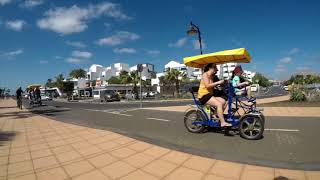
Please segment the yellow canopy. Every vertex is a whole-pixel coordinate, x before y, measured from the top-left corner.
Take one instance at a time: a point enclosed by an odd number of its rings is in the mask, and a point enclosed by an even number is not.
[[[27,88],[32,88],[32,89],[37,87],[41,87],[41,85],[39,84],[30,84],[32,85],[28,85]]]
[[[245,48],[239,48],[237,49],[228,50],[207,54],[205,54],[194,56],[184,58],[184,63],[185,65],[190,67],[201,68],[207,64],[211,63],[220,64],[228,63],[232,62],[239,63],[248,63],[252,60],[249,54]]]

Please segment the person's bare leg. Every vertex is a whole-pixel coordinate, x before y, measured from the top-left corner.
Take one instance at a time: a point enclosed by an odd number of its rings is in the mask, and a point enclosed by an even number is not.
[[[217,113],[219,117],[221,125],[221,127],[229,126],[233,126],[232,125],[226,122],[223,115],[223,107],[224,105],[218,100],[214,97],[212,97],[207,101],[207,105],[208,103],[209,105],[217,107]]]
[[[226,100],[220,97],[214,97],[223,104],[223,111],[224,113],[227,106]]]

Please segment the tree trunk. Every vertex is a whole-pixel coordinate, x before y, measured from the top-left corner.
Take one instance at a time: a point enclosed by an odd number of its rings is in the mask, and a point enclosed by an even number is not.
[[[139,98],[139,94],[137,90],[137,86],[136,83],[134,83],[133,92],[135,96],[135,99],[138,99]]]
[[[179,80],[176,80],[176,96],[178,99],[179,95]]]

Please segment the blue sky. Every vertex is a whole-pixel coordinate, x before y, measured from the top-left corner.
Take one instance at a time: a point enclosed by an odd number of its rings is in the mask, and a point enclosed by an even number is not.
[[[42,83],[60,73],[68,75],[71,70],[77,68],[87,68],[94,63],[106,66],[118,62],[127,63],[131,66],[140,63],[154,63],[158,72],[162,71],[165,64],[170,60],[177,60],[182,62],[183,57],[200,54],[195,38],[186,35],[190,20],[200,27],[204,43],[204,53],[241,47],[246,47],[253,58],[252,63],[244,65],[246,69],[259,71],[269,77],[283,80],[293,73],[303,71],[319,73],[320,57],[320,1],[285,0],[279,1],[273,0],[255,1],[251,0],[233,1],[214,0],[200,1],[190,0],[172,1],[168,0],[156,1],[143,0],[135,1],[120,1],[113,0],[109,1],[59,0],[52,1],[46,0],[0,0],[0,52],[1,72],[0,87],[6,86],[14,89],[20,85],[24,86],[30,83]]]

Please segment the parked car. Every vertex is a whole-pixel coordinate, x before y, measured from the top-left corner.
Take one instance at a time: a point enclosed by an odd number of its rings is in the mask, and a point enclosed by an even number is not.
[[[143,92],[142,95],[143,98],[150,98],[155,97],[155,93],[153,92]]]
[[[287,91],[289,90],[289,87],[287,86],[283,86],[283,89]]]
[[[41,94],[41,100],[43,101],[47,101],[52,100],[52,98],[44,94]]]
[[[257,84],[252,84],[251,87],[251,92],[255,92],[258,91],[259,85]]]
[[[119,95],[120,99],[126,99],[126,94],[122,92],[117,92]]]
[[[106,90],[104,93],[104,99],[106,102],[113,101],[120,101],[120,97],[118,93],[112,90]]]
[[[135,99],[135,95],[132,93],[129,93],[125,94],[125,99],[132,100],[134,100]]]

